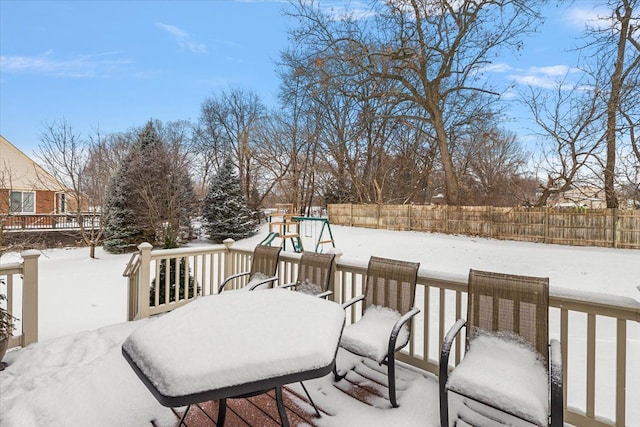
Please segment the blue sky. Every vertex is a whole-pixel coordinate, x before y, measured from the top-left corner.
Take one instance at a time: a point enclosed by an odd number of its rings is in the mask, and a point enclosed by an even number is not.
[[[281,13],[286,1],[114,1],[58,1],[0,0],[0,133],[29,155],[38,144],[45,124],[64,119],[78,132],[87,137],[97,128],[103,133],[119,132],[142,125],[150,118],[166,121],[198,119],[202,101],[222,89],[239,88],[255,91],[267,105],[275,106],[279,82],[275,62],[288,43],[286,30],[291,21]],[[552,1],[545,11],[547,19],[538,34],[525,40],[525,48],[519,55],[499,58],[492,66],[493,77],[506,86],[509,82],[546,87],[573,66],[575,54],[566,50],[574,46],[586,21],[594,16],[594,1],[582,0],[560,7]],[[327,6],[343,6],[342,1],[324,1]]]

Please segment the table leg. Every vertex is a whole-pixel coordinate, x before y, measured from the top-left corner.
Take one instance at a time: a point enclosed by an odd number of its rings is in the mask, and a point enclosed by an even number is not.
[[[191,405],[188,405],[185,410],[185,411],[182,416],[178,425],[178,427],[181,427],[183,424],[186,418],[186,417]]]
[[[290,427],[283,401],[282,387],[278,386],[277,388],[276,386],[276,398],[277,406],[281,422],[282,427]]]
[[[220,399],[219,402],[218,415],[216,425],[218,427],[223,427],[225,422],[226,414],[226,407],[227,409],[226,399]]]

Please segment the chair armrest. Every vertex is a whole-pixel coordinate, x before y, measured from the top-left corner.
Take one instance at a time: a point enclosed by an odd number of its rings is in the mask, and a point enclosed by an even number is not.
[[[289,288],[294,287],[298,284],[294,283],[289,283],[287,284],[279,285],[278,288]]]
[[[320,298],[324,298],[326,299],[333,294],[333,292],[329,290],[324,292],[323,292],[316,295],[316,297]]]
[[[342,308],[345,309],[359,301],[364,300],[364,295],[359,295],[349,300],[342,304]]]
[[[450,329],[447,333],[443,341],[442,346],[439,365],[439,388],[440,418],[442,427],[449,427],[448,412],[448,399],[446,385],[448,378],[448,363],[452,344],[462,328],[465,327],[466,323],[465,319],[459,319]]]
[[[551,404],[550,408],[551,412],[551,427],[561,427],[564,425],[563,420],[563,411],[564,407],[563,398],[563,377],[562,354],[560,342],[558,340],[552,339],[550,342],[550,346],[549,350],[551,391]]]
[[[232,280],[243,276],[246,275],[250,274],[250,271],[245,271],[247,272],[243,272],[232,275],[226,278],[220,286],[218,292],[221,293],[226,285],[228,283]]]
[[[253,284],[248,290],[251,291],[255,290],[258,287],[265,284],[270,282],[274,282],[278,280],[278,278],[277,276],[273,276],[260,281]]]
[[[402,327],[416,315],[421,311],[417,307],[413,307],[413,308],[398,319],[394,325],[389,339],[388,354],[391,354],[392,350],[394,352],[396,351],[395,347],[398,335]]]

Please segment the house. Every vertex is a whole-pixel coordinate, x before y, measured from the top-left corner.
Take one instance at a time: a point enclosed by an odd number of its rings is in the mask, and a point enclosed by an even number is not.
[[[583,185],[579,186],[575,186],[563,192],[561,192],[549,198],[549,206],[558,207],[579,207],[597,209],[606,208],[606,200],[604,192],[604,189],[591,185]]]
[[[50,174],[0,134],[0,214],[26,215],[31,214],[41,215],[63,213],[67,211],[66,200],[66,188]]]

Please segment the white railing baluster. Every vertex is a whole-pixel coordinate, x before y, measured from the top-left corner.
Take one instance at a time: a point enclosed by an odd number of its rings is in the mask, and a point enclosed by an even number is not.
[[[626,379],[627,331],[627,324],[625,320],[619,319],[618,318],[616,326],[616,405],[615,409],[616,417],[616,426],[626,427],[626,415],[625,411],[626,393]]]
[[[586,375],[587,379],[586,396],[586,416],[593,419],[595,415],[595,366],[596,344],[596,319],[594,314],[588,314],[587,319],[587,359],[586,368],[587,370]]]

